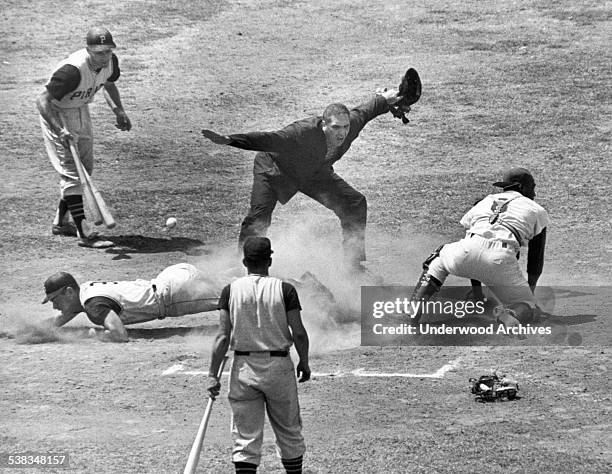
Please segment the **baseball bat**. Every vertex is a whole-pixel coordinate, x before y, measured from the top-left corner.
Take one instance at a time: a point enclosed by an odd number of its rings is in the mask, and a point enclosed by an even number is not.
[[[116,226],[116,222],[104,200],[101,194],[96,187],[85,169],[83,169],[85,177],[87,184],[91,191],[93,195],[95,202],[102,217],[103,222],[106,227],[110,229]]]
[[[214,401],[214,398],[209,398],[204,415],[199,426],[197,434],[192,446],[183,474],[194,474],[198,464],[203,442]],[[222,361],[217,374],[218,379],[221,379],[225,364],[228,358],[226,355]]]
[[[73,139],[68,139],[69,145],[81,183],[83,190],[86,203],[88,203],[88,209],[95,224],[100,226],[103,222],[108,229],[115,227],[116,223],[105,202],[102,196],[93,183],[91,178],[81,162],[77,147]],[[60,117],[63,127],[67,129],[66,123],[64,118],[60,113]]]

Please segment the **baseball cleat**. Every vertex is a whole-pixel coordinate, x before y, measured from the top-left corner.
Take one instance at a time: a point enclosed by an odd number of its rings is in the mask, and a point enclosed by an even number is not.
[[[497,322],[503,324],[506,328],[510,328],[520,326],[520,322],[515,311],[505,307],[503,305],[499,305],[493,309],[493,314]]]
[[[92,248],[97,249],[102,249],[112,247],[115,245],[114,242],[100,238],[101,237],[85,238],[81,237],[78,241],[78,245],[82,247]]]
[[[77,231],[76,226],[70,222],[65,224],[59,225],[52,225],[52,235],[72,237],[77,237]]]

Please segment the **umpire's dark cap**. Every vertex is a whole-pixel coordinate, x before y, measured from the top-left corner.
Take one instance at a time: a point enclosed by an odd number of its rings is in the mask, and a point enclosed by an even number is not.
[[[502,180],[497,182],[493,183],[493,186],[504,188],[507,188],[518,185],[527,185],[535,182],[533,176],[526,168],[517,167],[509,170],[504,173]]]
[[[260,262],[269,259],[273,251],[271,248],[271,243],[269,239],[265,237],[251,236],[246,239],[243,245],[244,258],[251,262]]]
[[[113,40],[113,38],[109,30],[103,27],[93,27],[87,32],[86,39],[87,47],[94,51],[103,51],[117,47]]]
[[[44,285],[46,296],[42,302],[44,304],[51,300],[60,293],[63,289],[67,287],[78,288],[78,284],[72,275],[66,272],[59,272],[46,279]]]

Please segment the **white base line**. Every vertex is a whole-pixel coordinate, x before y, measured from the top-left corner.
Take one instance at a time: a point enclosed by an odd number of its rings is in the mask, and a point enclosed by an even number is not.
[[[310,375],[313,377],[343,377],[347,376],[362,377],[372,377],[389,378],[393,377],[414,378],[421,378],[442,379],[447,372],[457,369],[461,361],[462,357],[457,358],[446,364],[441,367],[433,373],[429,374],[401,373],[366,372],[365,369],[361,368],[346,372],[324,373],[319,373],[315,372]],[[161,375],[166,376],[179,373],[185,375],[207,375],[207,371],[185,370],[183,364],[176,364],[165,370]],[[224,372],[226,376],[230,372]]]

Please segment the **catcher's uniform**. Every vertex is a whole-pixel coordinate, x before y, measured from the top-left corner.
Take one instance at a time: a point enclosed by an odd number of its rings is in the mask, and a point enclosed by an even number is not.
[[[228,396],[232,410],[233,462],[245,462],[259,465],[263,440],[264,420],[266,412],[275,434],[278,453],[282,459],[292,459],[302,456],[306,450],[301,430],[302,426],[299,408],[297,386],[293,363],[288,350],[293,343],[287,320],[287,312],[301,308],[297,292],[292,285],[274,277],[251,274],[236,280],[223,289],[218,307],[229,312],[232,328],[229,348],[235,351],[230,376]]]
[[[489,195],[479,202],[462,217],[461,223],[466,229],[466,237],[460,241],[444,245],[436,258],[431,261],[427,273],[443,283],[449,274],[481,281],[490,288],[503,304],[526,303],[535,308],[536,301],[527,281],[520,268],[517,257],[521,246],[526,246],[530,240],[536,244],[529,246],[528,272],[540,275],[543,263],[544,237],[549,220],[546,210],[539,204],[516,191],[505,191],[500,193]]]
[[[103,325],[105,318],[112,309],[125,325],[170,317],[174,317],[216,310],[222,285],[212,279],[205,276],[195,266],[185,263],[181,263],[165,268],[154,280],[116,281],[91,281],[83,283],[80,287],[80,300],[88,317],[94,324]]]
[[[106,82],[114,82],[119,78],[120,72],[117,58],[113,53],[111,59],[107,65],[99,70],[92,69],[88,61],[88,54],[86,49],[81,49],[68,57],[57,65],[51,77],[45,86],[53,98],[52,103],[65,118],[68,131],[73,135],[79,151],[79,156],[87,172],[91,174],[93,170],[93,136],[91,120],[88,105]],[[40,115],[40,121],[47,153],[54,168],[61,175],[60,184],[61,197],[82,194],[80,183],[72,156],[44,118]]]

